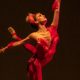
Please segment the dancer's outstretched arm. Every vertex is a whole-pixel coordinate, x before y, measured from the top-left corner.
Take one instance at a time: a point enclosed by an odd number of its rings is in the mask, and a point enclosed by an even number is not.
[[[9,27],[8,30],[12,36],[12,38],[18,41],[22,40],[17,34],[15,30],[13,29],[15,28]],[[29,43],[25,43],[24,46],[25,48],[34,54],[35,54],[36,50],[36,47]]]
[[[61,0],[55,0],[52,6],[52,10],[54,13],[53,20],[51,24],[52,25],[57,28],[58,27],[59,19],[60,8]]]
[[[5,51],[5,50],[9,48],[18,46],[25,43],[25,42],[31,38],[31,34],[29,35],[25,38],[19,41],[11,42],[6,46],[1,49],[0,48],[0,53]]]

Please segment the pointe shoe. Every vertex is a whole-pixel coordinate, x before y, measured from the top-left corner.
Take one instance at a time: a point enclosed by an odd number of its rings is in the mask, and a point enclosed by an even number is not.
[[[12,34],[16,33],[14,29],[11,27],[9,27],[8,30],[10,33],[10,34],[14,35]]]

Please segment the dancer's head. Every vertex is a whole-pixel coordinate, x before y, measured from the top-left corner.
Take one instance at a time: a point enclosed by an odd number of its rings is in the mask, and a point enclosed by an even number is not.
[[[41,24],[42,25],[46,25],[47,21],[47,18],[45,17],[46,16],[40,13],[36,13],[36,14],[29,13],[27,17],[26,16],[26,21],[32,24],[37,24],[35,25]]]

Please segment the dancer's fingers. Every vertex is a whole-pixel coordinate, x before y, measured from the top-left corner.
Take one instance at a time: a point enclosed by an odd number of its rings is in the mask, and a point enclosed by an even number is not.
[[[0,51],[0,53],[4,53],[5,52],[5,48],[1,48]]]

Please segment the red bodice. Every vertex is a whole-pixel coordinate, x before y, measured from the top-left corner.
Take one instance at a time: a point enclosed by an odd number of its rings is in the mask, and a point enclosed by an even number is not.
[[[56,49],[55,47],[56,47],[56,44],[54,43],[57,42],[58,40],[54,40],[57,37],[58,38],[58,33],[57,33],[57,30],[56,27],[53,26],[51,26],[47,28],[51,35],[51,39],[52,39],[50,46],[49,47],[47,41],[43,39],[39,39],[39,43],[38,43],[34,46],[30,44],[28,44],[29,43],[25,44],[25,47],[34,54],[34,57],[38,58],[38,59],[43,59],[45,57],[45,54],[54,54],[56,50],[55,50]],[[54,41],[56,41],[54,42]]]

